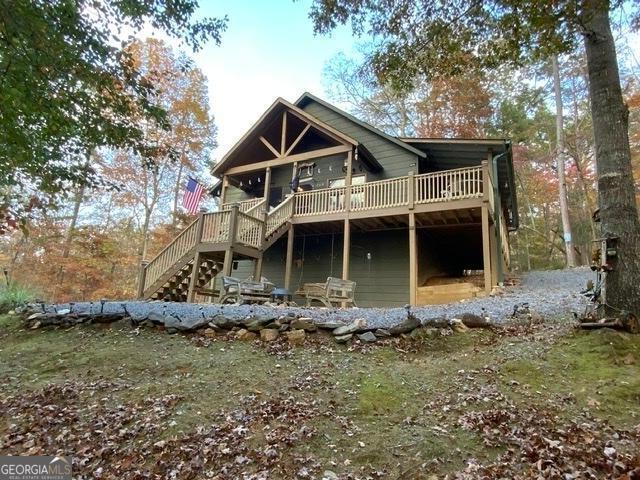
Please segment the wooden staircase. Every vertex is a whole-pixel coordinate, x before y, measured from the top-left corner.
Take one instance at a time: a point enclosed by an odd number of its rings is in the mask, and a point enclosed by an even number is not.
[[[265,201],[254,201],[228,206],[220,212],[200,214],[198,218],[183,230],[177,237],[149,262],[142,262],[137,296],[142,299],[185,302],[192,301],[196,292],[206,287],[219,273],[229,276],[234,254],[239,255],[243,258],[258,258],[284,234],[289,230],[291,217],[293,213],[293,195],[269,213],[263,213]]]

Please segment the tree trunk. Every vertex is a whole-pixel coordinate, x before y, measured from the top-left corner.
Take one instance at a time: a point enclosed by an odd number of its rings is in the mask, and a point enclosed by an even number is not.
[[[614,41],[611,32],[608,3],[600,0],[584,0],[583,9],[584,40],[587,58],[590,97],[596,152],[596,166],[598,181],[598,200],[602,234],[607,237],[617,237],[616,254],[610,261],[612,270],[607,276],[606,301],[612,314],[620,310],[626,310],[636,315],[640,314],[640,227],[635,196],[628,132],[628,110],[623,100]]]
[[[571,225],[569,214],[567,196],[567,190],[565,174],[565,150],[563,124],[563,107],[560,77],[557,54],[552,57],[553,79],[556,108],[556,154],[557,172],[559,187],[559,201],[564,237],[566,257],[566,266],[572,268],[576,266],[576,260],[573,245],[573,241]]]

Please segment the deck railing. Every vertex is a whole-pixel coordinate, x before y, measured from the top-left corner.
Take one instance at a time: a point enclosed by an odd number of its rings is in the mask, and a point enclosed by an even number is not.
[[[258,202],[254,202],[254,205],[250,208],[244,211],[241,208],[240,211],[259,219],[262,219],[262,217],[266,203],[266,199],[262,198]]]
[[[229,230],[230,224],[231,211],[226,210],[224,211],[204,214],[202,218],[204,223],[202,237],[202,242],[209,243],[217,243],[228,242],[230,238],[230,234]]]
[[[415,189],[416,195],[415,202],[418,204],[481,197],[483,193],[483,177],[482,166],[477,167],[463,168],[450,170],[439,172],[428,173],[415,176],[415,181],[416,185]]]
[[[345,207],[344,200],[346,191],[346,187],[336,187],[309,191],[307,192],[299,192],[295,194],[295,204],[294,215],[299,216],[322,215],[327,214],[345,212]]]
[[[396,207],[408,204],[409,177],[403,177],[386,180],[376,181],[358,185],[351,186],[351,209],[357,211]]]
[[[263,226],[263,222],[255,217],[242,212],[238,212],[237,225],[237,233],[236,240],[240,243],[259,249],[262,245]]]
[[[239,204],[239,211],[245,213],[252,209],[265,200],[263,199],[265,198],[260,197],[238,202],[228,203],[222,204],[222,210],[227,210],[231,208],[235,204]]]
[[[273,233],[288,220],[290,219],[293,214],[294,200],[294,196],[289,196],[279,205],[272,211],[267,214],[266,224],[265,237],[269,237]]]
[[[144,288],[145,290],[158,280],[164,273],[193,248],[198,242],[198,218],[186,228],[168,245],[153,258],[145,267]]]
[[[493,188],[489,177],[485,184],[485,165],[403,177],[364,183],[347,187],[328,188],[296,193],[295,198],[294,216],[301,217],[345,212],[345,200],[348,192],[350,211],[374,210],[406,206],[412,204],[422,204],[483,197],[486,184],[489,203],[493,206]]]

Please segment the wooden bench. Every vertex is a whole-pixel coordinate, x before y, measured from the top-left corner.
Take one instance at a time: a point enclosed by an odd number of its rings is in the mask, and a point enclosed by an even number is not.
[[[222,276],[222,295],[220,299],[220,303],[229,303],[242,304],[247,302],[256,303],[263,303],[271,300],[271,292],[276,286],[263,277],[259,282],[253,280],[253,277],[243,280],[228,276]]]
[[[333,277],[328,277],[325,283],[306,283],[295,293],[306,298],[306,305],[310,307],[313,300],[317,300],[330,309],[336,304],[350,305],[354,307],[357,306],[354,299],[356,282],[348,280],[344,280]]]

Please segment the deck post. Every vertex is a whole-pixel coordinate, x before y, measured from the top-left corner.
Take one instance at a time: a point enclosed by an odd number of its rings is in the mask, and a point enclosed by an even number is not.
[[[344,229],[343,252],[342,279],[347,281],[349,278],[349,271],[350,249],[350,223],[347,217],[344,221]]]
[[[140,267],[138,279],[138,286],[137,299],[143,299],[145,287],[146,271],[149,261],[144,260],[140,262]]]
[[[409,302],[412,306],[417,304],[417,285],[418,271],[417,248],[417,234],[415,226],[415,213],[411,212],[409,214],[409,263],[410,261],[409,270]]]
[[[271,179],[271,167],[267,167],[265,171],[264,196],[263,194],[263,196],[265,200],[265,210],[268,211],[269,203],[268,205],[270,193]]]
[[[225,204],[226,200],[227,192],[229,184],[229,180],[227,175],[224,175],[223,178],[220,201],[220,209]]]
[[[407,194],[408,198],[408,209],[413,210],[415,206],[415,182],[414,171],[409,171],[408,176]]]
[[[492,286],[491,258],[490,245],[489,216],[488,207],[486,203],[481,208],[481,222],[482,236],[483,258],[483,266],[484,276],[485,292],[490,295]]]
[[[187,299],[187,303],[192,303],[195,297],[195,290],[199,277],[199,271],[201,263],[201,255],[198,249],[202,239],[204,226],[204,212],[200,212],[197,219],[196,242],[196,251],[194,258],[190,279]]]
[[[232,249],[234,243],[236,242],[237,230],[237,226],[239,211],[239,205],[236,203],[231,206],[231,213],[229,223],[229,243]]]
[[[287,243],[286,258],[285,271],[284,287],[287,291],[290,289],[292,268],[293,258],[294,236],[294,225],[291,223],[288,233]]]
[[[489,183],[488,179],[490,178],[489,162],[486,160],[481,161],[482,171],[482,175],[483,197],[484,201],[489,202]]]
[[[346,168],[345,177],[345,187],[344,210],[347,212],[351,210],[351,197],[352,175],[353,154],[350,150],[347,154]],[[356,159],[357,157],[357,150],[356,152]]]

